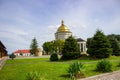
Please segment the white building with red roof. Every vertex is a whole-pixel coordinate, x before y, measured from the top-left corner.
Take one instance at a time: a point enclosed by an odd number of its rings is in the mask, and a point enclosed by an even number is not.
[[[22,50],[18,50],[12,53],[14,53],[14,55],[19,56],[30,56],[30,50],[26,49]]]

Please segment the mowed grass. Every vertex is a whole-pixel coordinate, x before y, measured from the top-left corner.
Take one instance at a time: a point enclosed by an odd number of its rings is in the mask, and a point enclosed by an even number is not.
[[[50,62],[48,58],[36,58],[34,59],[19,59],[11,60],[7,60],[5,65],[2,69],[1,71],[0,69],[0,80],[25,80],[26,78],[26,74],[30,72],[36,71],[40,73],[42,77],[43,77],[48,80],[69,80],[69,79],[67,76],[66,78],[63,76],[67,74],[66,69],[68,68],[69,64],[67,64],[59,62]]]
[[[36,71],[40,73],[41,77],[43,77],[47,80],[70,80],[70,79],[67,75],[67,70],[70,64],[76,61],[80,61],[80,62],[84,63],[85,68],[84,69],[83,71],[86,77],[93,76],[93,75],[102,74],[100,73],[95,71],[95,69],[96,65],[99,60],[94,60],[86,59],[82,58],[77,60],[61,61],[57,62],[51,62],[50,63],[49,58],[33,58],[29,59],[19,59],[11,60],[7,60],[6,63],[2,69],[1,71],[0,69],[0,80],[26,80],[26,77],[27,73],[31,72]],[[120,57],[111,57],[107,59],[112,63],[112,66],[113,64],[112,70],[120,70],[120,67],[117,67],[117,66],[120,61]]]

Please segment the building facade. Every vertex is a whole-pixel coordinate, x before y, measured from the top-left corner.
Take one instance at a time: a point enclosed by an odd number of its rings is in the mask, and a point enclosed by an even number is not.
[[[7,56],[7,52],[6,48],[0,40],[0,59],[3,57]]]
[[[72,36],[72,33],[69,28],[65,25],[64,26],[64,21],[62,19],[61,25],[62,26],[58,27],[57,32],[55,34],[55,39],[58,40],[59,39],[64,40],[68,38],[70,36]],[[80,48],[81,53],[82,52],[86,52],[87,48],[86,47],[86,41],[80,38],[78,38],[76,39]]]
[[[19,56],[32,56],[29,49],[25,49],[21,50],[17,50],[14,52],[13,53],[14,55]],[[37,50],[35,56],[42,56],[42,52],[41,48],[37,48]]]
[[[77,42],[79,46],[81,52],[86,53],[87,50],[86,45],[86,41],[80,38],[77,38]]]
[[[14,52],[13,53],[14,55],[19,56],[30,56],[30,50],[25,49],[23,50],[17,50]]]

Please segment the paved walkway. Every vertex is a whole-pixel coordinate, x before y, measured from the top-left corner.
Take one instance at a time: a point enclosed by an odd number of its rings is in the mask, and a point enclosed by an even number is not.
[[[40,56],[15,56],[17,57],[13,59],[24,59],[37,58],[49,58],[51,56],[49,55],[44,55]],[[9,57],[8,59],[10,59]]]
[[[111,73],[106,73],[99,75],[86,78],[80,79],[77,80],[120,80],[120,69],[119,71],[109,72]]]

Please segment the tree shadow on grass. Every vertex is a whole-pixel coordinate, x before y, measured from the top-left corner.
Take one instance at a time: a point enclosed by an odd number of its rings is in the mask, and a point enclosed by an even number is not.
[[[64,75],[60,75],[60,77],[69,78],[70,78],[69,74],[62,74]]]

